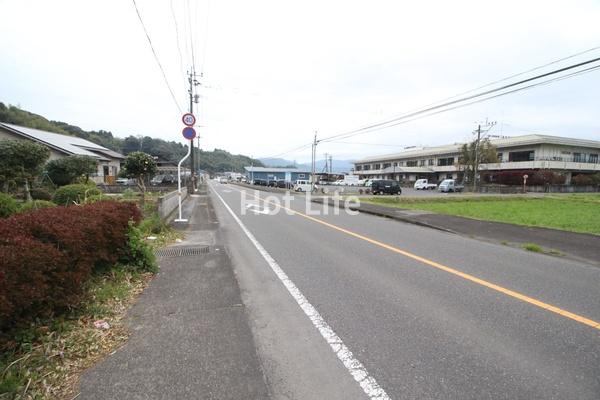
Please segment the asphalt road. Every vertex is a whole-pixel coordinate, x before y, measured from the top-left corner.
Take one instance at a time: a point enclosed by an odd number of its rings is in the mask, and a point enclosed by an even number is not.
[[[307,216],[304,195],[291,202],[290,208],[298,213],[274,212],[273,204],[257,201],[248,208],[242,202],[242,190],[250,201],[254,192],[230,185],[211,184],[212,198],[250,317],[253,334],[272,397],[286,399],[348,399],[352,398],[437,399],[600,399],[600,269],[589,265],[483,242],[443,232],[368,215],[327,215]],[[280,267],[303,297],[294,299],[270,264]],[[337,350],[342,342],[353,358],[349,361]],[[304,302],[310,303],[321,319],[313,320]],[[262,192],[261,197],[271,196],[271,203],[282,195]],[[310,207],[317,211],[320,206],[313,203]]]

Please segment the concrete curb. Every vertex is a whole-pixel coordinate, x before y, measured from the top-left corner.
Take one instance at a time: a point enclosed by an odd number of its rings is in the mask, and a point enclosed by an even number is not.
[[[443,231],[448,233],[457,234],[455,231],[439,226],[427,223],[398,215],[392,212],[388,212],[387,210],[383,210],[371,209],[363,207],[363,205],[358,206],[348,206],[347,208],[353,211],[358,211],[367,214],[388,218],[416,225]],[[313,203],[323,204],[324,198],[317,198],[310,201],[315,202]],[[333,205],[333,202],[328,199],[329,205]],[[345,207],[344,203],[341,203],[341,206]],[[397,209],[389,211],[396,211],[402,209]]]

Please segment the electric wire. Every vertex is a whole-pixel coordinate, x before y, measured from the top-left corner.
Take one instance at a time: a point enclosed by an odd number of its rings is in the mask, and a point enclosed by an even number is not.
[[[135,9],[139,20],[141,24],[149,44],[155,59],[158,65],[164,79],[164,81],[179,112],[181,115],[182,110],[177,101],[174,94],[172,89],[169,83],[164,70],[156,52],[142,18],[138,8],[135,0],[132,0]]]
[[[430,107],[417,111],[405,114],[399,117],[393,118],[383,122],[377,123],[351,131],[334,135],[319,140],[322,142],[337,138],[344,138],[349,134],[357,133],[378,127],[387,126],[394,126],[393,122],[399,121],[442,108],[481,97],[527,83],[536,80],[553,75],[600,61],[600,57],[575,64],[528,78],[496,88],[448,102],[438,105]]]
[[[179,37],[179,32],[177,20],[175,12],[173,5],[173,0],[170,0],[170,5],[171,13],[173,18],[176,36],[176,40],[179,57],[180,65],[180,71],[183,78],[184,89],[185,91],[186,83],[186,79],[184,71],[185,69],[183,65],[183,59]]]
[[[405,113],[413,112],[425,107],[429,107],[439,103],[444,102],[469,93],[506,81],[513,78],[527,74],[570,59],[595,51],[600,49],[600,46],[596,46],[586,50],[578,52],[574,54],[552,61],[543,65],[538,66],[494,81],[474,88],[434,102],[427,104],[415,109],[410,110]]]
[[[403,120],[384,126],[380,126],[374,127],[368,130],[348,133],[346,136],[340,136],[339,139],[346,139],[357,135],[369,133],[380,130],[385,129],[403,124],[424,118],[472,105],[510,94],[531,89],[540,86],[544,86],[554,82],[589,73],[600,69],[600,65],[589,67],[583,70],[573,72],[569,74],[528,85],[528,86],[513,89],[509,91],[480,99],[463,104],[459,104],[445,109],[434,111],[427,114],[416,116],[412,118]]]
[[[527,79],[474,95],[416,112],[410,113],[402,117],[396,118],[389,120],[385,123],[372,124],[372,125],[344,133],[331,136],[318,140],[318,143],[325,142],[332,142],[337,139],[346,139],[358,135],[369,133],[403,124],[417,120],[490,100],[499,97],[545,85],[573,77],[589,73],[600,69],[600,65],[593,66],[564,75],[518,88],[512,89],[495,95],[489,96],[488,95],[520,85],[524,83],[539,79],[599,61],[600,57],[584,62],[572,65]],[[275,157],[304,149],[311,146],[312,142],[281,153]],[[465,101],[476,100],[465,103]],[[480,99],[476,98],[488,96]]]

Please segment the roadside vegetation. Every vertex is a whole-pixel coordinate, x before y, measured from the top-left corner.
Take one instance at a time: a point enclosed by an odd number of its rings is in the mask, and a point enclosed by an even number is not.
[[[125,343],[129,335],[123,323],[125,313],[157,271],[154,250],[180,237],[160,219],[156,211],[157,193],[147,193],[143,204],[141,193],[128,190],[120,195],[105,195],[82,174],[64,180],[65,185],[58,188],[43,185],[29,177],[16,177],[6,186],[12,191],[0,194],[0,274],[0,399],[72,399],[80,373]],[[28,201],[24,191],[29,191],[33,200]]]
[[[454,215],[476,219],[510,223],[528,226],[544,227],[576,232],[600,235],[600,194],[570,194],[539,197],[511,196],[502,197],[496,196],[471,196],[434,198],[373,197],[360,200],[364,202],[402,208],[424,210],[443,214]]]

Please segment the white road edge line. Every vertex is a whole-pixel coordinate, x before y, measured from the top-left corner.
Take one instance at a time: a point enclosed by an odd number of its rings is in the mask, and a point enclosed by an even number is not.
[[[280,280],[294,299],[310,320],[354,379],[358,383],[369,398],[375,400],[390,400],[390,398],[384,390],[368,372],[362,363],[354,357],[352,353],[314,307],[310,304],[306,298],[286,274],[278,264],[242,222],[215,189],[213,192],[221,201],[225,207]]]

